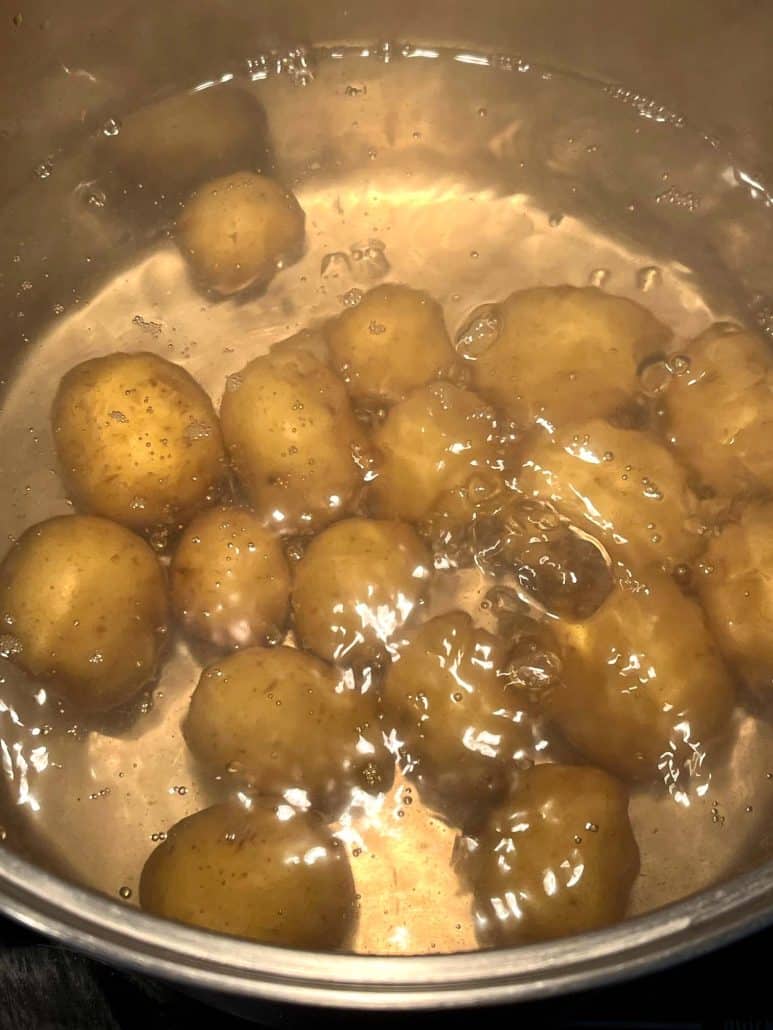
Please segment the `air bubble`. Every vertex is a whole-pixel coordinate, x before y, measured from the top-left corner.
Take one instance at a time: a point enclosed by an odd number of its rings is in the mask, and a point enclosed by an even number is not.
[[[351,83],[345,87],[345,95],[348,97],[361,97],[367,94],[367,86],[363,83]]]
[[[363,298],[364,294],[361,289],[354,287],[348,291],[339,298],[343,305],[350,308],[359,305]]]
[[[103,124],[102,133],[107,137],[114,137],[120,134],[121,124],[119,120],[114,118],[110,118]]]
[[[34,173],[39,179],[44,180],[49,178],[53,171],[53,164],[51,160],[47,160],[37,165],[34,169]]]
[[[590,286],[601,288],[605,286],[611,277],[611,273],[609,269],[603,268],[598,268],[591,271],[588,281]]]
[[[15,656],[21,654],[23,650],[23,646],[20,640],[12,634],[0,634],[0,657],[7,659],[11,659]]]
[[[127,886],[120,886],[118,893],[122,899],[127,900],[132,897],[132,889]]]
[[[659,286],[662,280],[662,275],[660,269],[655,266],[647,266],[638,270],[636,274],[636,287],[643,292],[648,292]]]
[[[550,227],[558,227],[563,220],[564,216],[562,213],[552,213],[548,219],[548,223]]]

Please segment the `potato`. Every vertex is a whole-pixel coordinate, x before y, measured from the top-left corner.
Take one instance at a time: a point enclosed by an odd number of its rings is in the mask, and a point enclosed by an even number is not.
[[[525,446],[526,458],[518,479],[519,487],[527,497],[552,504],[565,517],[601,540],[612,554],[635,565],[650,561],[671,565],[690,561],[703,547],[698,500],[688,486],[686,472],[669,450],[654,437],[643,431],[618,428],[603,420],[592,420],[575,425],[552,436],[537,430]]]
[[[184,369],[156,355],[142,352],[130,354],[116,353],[83,362],[69,371],[62,379],[53,404],[52,417],[54,439],[65,483],[76,504],[84,510],[116,520],[137,530],[184,523],[216,493],[225,471],[225,458],[219,423],[207,395]]]
[[[331,526],[312,540],[304,556],[296,567],[292,598],[295,626],[301,645],[327,660],[346,664],[379,662],[393,647],[394,639],[423,595],[430,570],[430,555],[411,527],[399,522],[352,518]]]
[[[303,247],[305,216],[295,196],[272,180],[253,172],[243,171],[204,184],[188,199],[176,224],[177,241],[195,276],[204,286],[223,296],[237,293],[249,287],[266,285],[284,264],[297,258]]]
[[[156,672],[166,630],[167,606],[163,573],[151,547],[128,530],[102,518],[75,515],[52,518],[26,530],[9,551],[0,567],[0,609],[2,654],[38,680],[49,681],[62,697],[88,712],[102,712],[123,703],[152,680]]]
[[[441,306],[425,293],[402,285],[384,284],[369,291],[356,306],[348,309],[327,324],[325,330],[334,366],[345,381],[352,396],[358,403],[393,403],[403,399],[408,392],[446,374],[457,362],[445,325]]]
[[[757,333],[718,326],[712,328],[692,342],[683,354],[669,362],[672,373],[664,393],[669,438],[682,459],[695,471],[700,481],[720,495],[731,497],[756,490],[773,488],[773,450],[770,446],[770,436],[773,429],[773,364],[768,343]]]
[[[369,460],[363,428],[353,416],[343,382],[311,354],[299,349],[274,353],[254,359],[242,371],[229,378],[221,406],[222,433],[236,474],[255,511],[284,532],[315,531],[351,510],[361,489]]]
[[[404,742],[405,761],[419,779],[441,798],[472,800],[479,806],[501,794],[515,769],[515,760],[526,756],[531,742],[529,727],[522,722],[523,712],[516,692],[509,688],[505,643],[474,625],[468,614],[456,611],[431,619],[411,635],[410,642],[389,669],[383,686],[383,712],[387,728],[395,727],[400,740]]]
[[[222,647],[242,647],[265,642],[283,632],[289,614],[290,572],[281,544],[275,533],[265,527],[253,513],[243,508],[217,508],[201,513],[189,525],[179,541],[171,566],[171,596],[173,609],[178,620],[192,636]]]
[[[711,627],[722,651],[750,685],[769,689],[773,683],[773,501],[748,505],[737,522],[726,525],[720,534],[710,541],[696,585]]]
[[[283,803],[275,808],[266,802],[253,801],[248,809],[236,803],[212,806],[178,822],[146,861],[140,880],[140,904],[153,914],[233,936],[252,939],[265,944],[324,950],[338,949],[348,942],[356,922],[356,902],[351,869],[344,849],[315,813],[299,813]]]
[[[633,301],[604,293],[596,288],[538,287],[514,293],[502,303],[472,316],[471,327],[460,337],[459,350],[472,361],[473,387],[509,417],[526,427],[539,418],[545,418],[560,427],[589,418],[609,415],[628,402],[637,389],[637,371],[644,358],[662,352],[672,334],[651,313]]]
[[[474,890],[474,915],[478,934],[484,944],[501,946],[548,940],[597,929],[620,920],[624,916],[630,890],[639,870],[639,852],[628,817],[628,796],[619,783],[598,769],[578,766],[541,765],[523,773],[513,794],[492,814],[478,840],[478,849],[471,855],[469,876]]]
[[[204,670],[194,693],[185,725],[185,736],[193,754],[218,773],[232,772],[245,779],[262,794],[285,795],[287,791],[304,791],[315,809],[335,816],[350,797],[353,787],[374,794],[390,789],[395,763],[383,745],[374,692],[361,693],[350,675],[345,675],[319,659],[290,647],[250,648],[228,656]]]
[[[708,743],[727,727],[734,702],[734,689],[729,673],[707,628],[700,606],[682,593],[669,576],[651,572],[645,580],[623,580],[594,615],[584,623],[556,623],[554,629],[562,648],[563,665],[561,679],[545,693],[545,707],[571,744],[589,760],[622,777],[645,780],[662,776],[667,782],[684,755],[694,758],[693,751],[704,752]]]

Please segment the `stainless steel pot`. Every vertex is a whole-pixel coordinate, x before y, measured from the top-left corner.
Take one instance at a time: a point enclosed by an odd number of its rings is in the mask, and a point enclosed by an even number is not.
[[[73,273],[72,249],[114,254],[119,267],[124,241],[116,226],[85,226],[81,237],[27,236],[30,179],[54,155],[64,154],[84,125],[99,125],[115,111],[169,89],[212,78],[213,69],[231,69],[258,53],[288,54],[300,45],[349,43],[367,47],[450,46],[475,54],[510,54],[608,84],[622,83],[620,99],[654,120],[676,118],[710,139],[744,176],[734,184],[764,207],[770,206],[764,183],[773,177],[773,81],[768,60],[773,14],[768,5],[750,0],[623,5],[605,0],[442,0],[340,3],[317,0],[189,0],[155,6],[138,0],[76,0],[64,6],[45,0],[3,3],[0,27],[0,183],[5,202],[0,223],[0,335],[7,378],[24,363],[26,342],[48,321],[56,298],[82,287],[84,272]],[[7,848],[0,851],[0,908],[28,925],[98,957],[200,989],[273,1000],[356,1007],[437,1007],[535,997],[631,976],[701,952],[761,926],[773,918],[773,865],[761,862],[765,847],[748,849],[744,873],[686,899],[610,929],[553,944],[486,953],[392,958],[299,953],[235,941],[160,922],[44,870],[45,854],[36,865]],[[723,264],[735,273],[733,290],[717,285],[718,307],[742,309],[766,329],[769,290],[773,288],[773,247],[764,253],[748,212],[728,204],[684,230],[686,253],[702,248],[722,248]],[[8,271],[22,244],[26,266],[49,269],[32,305],[25,303],[23,327],[17,317],[17,281]],[[453,139],[451,101],[434,95],[423,102],[442,106]]]

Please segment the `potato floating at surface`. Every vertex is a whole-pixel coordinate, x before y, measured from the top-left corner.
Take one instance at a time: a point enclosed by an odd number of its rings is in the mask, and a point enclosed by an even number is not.
[[[552,939],[597,929],[620,920],[625,913],[630,889],[639,871],[639,854],[628,816],[628,794],[617,781],[598,769],[578,766],[541,765],[521,774],[516,791],[492,813],[477,842],[479,847],[470,855],[468,876],[473,887],[476,928],[483,943],[501,946]]]
[[[564,652],[561,680],[545,694],[545,706],[571,744],[591,761],[619,775],[637,779],[670,778],[685,753],[689,757],[726,728],[734,703],[734,688],[727,669],[708,630],[700,606],[682,593],[669,576],[654,573],[644,582],[621,582],[594,615],[583,623],[557,623],[554,628]]]
[[[637,388],[637,370],[643,358],[661,352],[672,334],[651,313],[633,301],[604,293],[598,289],[563,286],[537,288],[514,292],[505,302],[474,312],[469,326],[458,341],[458,350],[472,362],[474,388],[511,418],[526,426],[542,415],[560,426],[586,418],[609,415],[630,400]]]
[[[366,453],[364,431],[352,413],[346,391],[340,379],[310,353],[300,350],[267,354],[252,361],[239,373],[228,378],[221,406],[223,433],[231,460],[242,487],[258,513],[286,532],[316,530],[349,510],[363,482]]]
[[[385,422],[374,432],[373,441],[380,455],[378,474],[369,491],[369,503],[375,515],[384,518],[396,518],[417,522],[427,515],[443,492],[463,484],[476,475],[498,467],[501,462],[498,445],[498,430],[494,412],[475,395],[445,382],[423,386],[390,410]]]
[[[252,286],[264,285],[275,275],[281,263],[295,259],[300,253],[304,237],[304,214],[294,195],[272,180],[252,172],[239,172],[202,185],[187,202],[177,222],[177,238],[182,252],[203,284],[221,295],[231,295]]]
[[[357,402],[379,402],[391,403],[401,400],[409,391],[441,376],[454,366],[456,359],[445,325],[441,306],[427,294],[402,285],[386,284],[370,290],[359,303],[328,323],[325,330],[334,365],[347,383],[350,392]]]
[[[382,658],[423,594],[430,569],[430,556],[414,531],[404,523],[353,518],[330,527],[312,540],[303,558],[296,567],[292,601],[296,629],[302,646],[329,660],[346,664],[356,662],[365,664]]]
[[[140,883],[140,904],[153,914],[229,935],[256,940],[266,944],[333,951],[346,944],[356,923],[356,904],[352,873],[344,849],[315,813],[300,813],[281,803],[276,809],[265,802],[253,802],[249,809],[235,803],[212,806],[178,822],[146,861]]]
[[[519,488],[529,497],[550,503],[569,520],[599,538],[610,552],[635,564],[650,561],[675,564],[690,560],[702,547],[697,499],[688,486],[686,472],[667,447],[643,431],[618,428],[602,420],[592,420],[556,433],[553,437],[540,431],[534,433],[525,448],[526,460],[518,478]]]
[[[54,517],[25,531],[0,565],[0,617],[3,626],[2,653],[35,678],[51,682],[61,696],[88,711],[103,712],[128,700],[155,675],[166,629],[167,609],[163,572],[151,547],[128,530],[105,519],[87,516]]]
[[[374,693],[361,693],[351,678],[319,659],[290,647],[252,648],[227,657],[205,669],[194,692],[185,727],[185,736],[194,755],[220,773],[230,770],[247,779],[261,794],[284,795],[287,790],[305,790],[314,808],[331,814],[344,804],[354,787],[375,794],[390,789],[395,763],[383,745]]]
[[[751,504],[743,511],[738,522],[724,527],[720,535],[711,539],[703,563],[703,573],[697,576],[696,585],[714,634],[725,656],[739,669],[750,684],[769,688],[773,680],[773,502]]]
[[[694,469],[701,481],[722,495],[730,496],[756,489],[773,487],[773,448],[769,445],[773,428],[773,366],[769,343],[753,332],[714,327],[693,341],[683,355],[678,355],[668,363],[672,373],[664,393],[669,438],[685,462]]]
[[[62,379],[53,405],[52,419],[55,442],[63,477],[76,503],[88,511],[113,519],[136,529],[184,523],[218,488],[226,467],[220,427],[208,396],[184,369],[154,354],[141,352],[131,354],[117,353],[85,361],[71,369]]]
[[[261,643],[283,631],[289,613],[290,573],[281,544],[275,533],[265,527],[251,511],[238,508],[216,508],[202,513],[191,522],[178,543],[171,567],[172,604],[176,615],[189,634],[219,646],[240,647]]]

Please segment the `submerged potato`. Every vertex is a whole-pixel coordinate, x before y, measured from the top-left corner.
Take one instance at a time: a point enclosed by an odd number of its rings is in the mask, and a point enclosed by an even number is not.
[[[50,681],[59,694],[88,712],[103,712],[128,700],[155,676],[166,628],[167,608],[163,572],[151,547],[128,530],[105,519],[86,516],[65,516],[50,519],[26,530],[0,565],[0,612],[3,654],[38,680]]]
[[[219,424],[208,396],[184,369],[156,355],[142,352],[130,354],[116,353],[83,362],[69,371],[62,379],[53,404],[52,419],[54,438],[64,480],[78,507],[138,529],[175,525],[186,520],[216,491],[224,475],[225,457]]]
[[[579,766],[541,765],[521,774],[516,791],[492,814],[477,841],[478,847],[470,858],[469,878],[474,891],[474,914],[477,932],[484,944],[501,946],[548,940],[597,929],[620,920],[625,913],[630,890],[639,870],[639,854],[628,816],[628,794],[618,782],[600,770]]]
[[[221,406],[222,433],[236,474],[255,511],[285,532],[317,530],[350,509],[363,482],[365,457],[364,432],[352,413],[345,388],[336,375],[305,350],[273,352],[252,361],[240,372],[228,378]]]
[[[469,328],[460,338],[459,349],[472,363],[474,388],[509,417],[527,427],[542,415],[559,426],[593,417],[609,415],[630,400],[637,388],[637,370],[644,358],[662,351],[672,334],[651,313],[633,301],[591,288],[538,287],[513,293],[504,302],[474,314]]]
[[[402,519],[416,523],[429,514],[438,498],[446,491],[463,485],[473,478],[498,467],[501,461],[497,424],[494,411],[474,394],[445,382],[439,382],[418,389],[390,410],[385,421],[374,433],[373,441],[379,455],[378,474],[368,493],[370,508],[377,517]]]
[[[679,355],[669,363],[672,370],[664,395],[669,438],[684,461],[694,470],[701,481],[721,495],[730,496],[773,487],[773,448],[769,445],[773,426],[773,366],[769,343],[754,332],[714,327],[692,342],[683,355]]]
[[[603,420],[594,420],[571,427],[552,436],[539,431],[532,435],[525,448],[526,458],[517,483],[526,496],[552,504],[563,516],[600,539],[610,552],[635,565],[649,561],[672,564],[686,562],[702,549],[697,499],[688,486],[686,470],[666,447],[644,431],[618,428]]]
[[[355,788],[376,794],[390,788],[395,763],[383,746],[374,693],[361,693],[351,678],[319,659],[290,647],[248,649],[231,655],[205,669],[194,692],[185,726],[185,737],[194,755],[221,774],[231,771],[248,780],[261,794],[286,795],[286,791],[304,791],[315,809],[334,814]]]
[[[353,518],[335,524],[313,539],[296,569],[292,600],[296,629],[301,645],[328,660],[341,663],[366,663],[382,659],[423,594],[430,570],[430,556],[416,533],[404,523]]]
[[[301,813],[284,804],[274,808],[265,802],[253,801],[249,809],[237,804],[216,805],[178,822],[146,861],[140,883],[140,904],[155,915],[266,944],[331,951],[345,945],[356,923],[356,903],[351,869],[343,847],[313,812]]]
[[[189,199],[177,221],[176,232],[180,249],[189,262],[196,277],[207,287],[222,295],[231,295],[252,286],[265,285],[276,273],[281,263],[295,259],[303,245],[305,216],[294,195],[272,180],[253,172],[240,172],[203,184]]]
[[[545,695],[545,707],[572,745],[590,760],[620,776],[637,779],[669,778],[685,756],[705,750],[708,741],[726,729],[734,703],[734,688],[727,669],[708,630],[700,606],[683,594],[669,576],[653,573],[644,583],[633,581],[619,584],[591,619],[581,623],[557,623],[554,628],[563,650],[562,676]]]
[[[349,308],[326,325],[325,330],[334,365],[346,382],[355,401],[393,403],[402,399],[408,392],[448,372],[456,360],[446,328],[440,305],[427,294],[402,285],[386,284],[370,290],[355,307]]]
[[[219,646],[242,647],[265,642],[283,631],[289,613],[290,571],[279,538],[246,508],[217,508],[201,513],[188,526],[178,543],[171,565],[171,593],[173,610],[184,628],[194,636]]]
[[[696,578],[697,589],[715,636],[725,656],[736,666],[751,685],[769,689],[773,681],[773,502],[751,504],[742,512],[738,522],[726,525],[720,535],[711,539],[702,565],[703,573]]]

